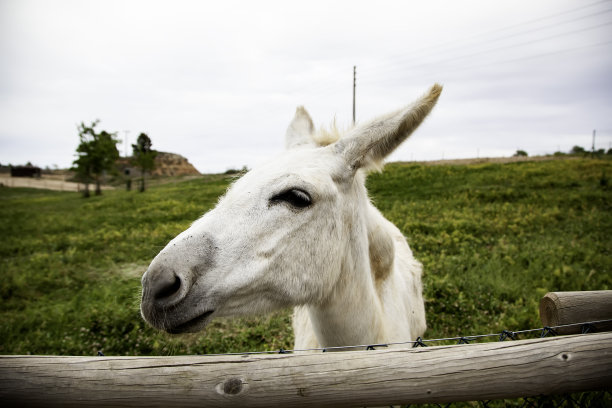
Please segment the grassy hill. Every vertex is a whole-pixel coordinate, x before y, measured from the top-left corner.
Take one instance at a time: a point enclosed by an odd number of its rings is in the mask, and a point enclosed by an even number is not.
[[[571,159],[552,161],[464,165],[388,164],[383,173],[369,176],[368,187],[373,201],[405,234],[416,256],[423,264],[428,325],[427,338],[476,334],[540,327],[537,308],[540,297],[548,291],[612,289],[612,190],[607,185],[612,169],[612,160]],[[140,277],[153,257],[172,238],[213,205],[232,180],[220,175],[153,187],[144,194],[114,190],[86,200],[76,193],[0,188],[0,354],[41,354],[94,355],[101,349],[108,355],[159,355],[228,352],[290,348],[293,343],[289,310],[265,317],[215,321],[204,333],[176,337],[156,332],[145,325],[139,315]]]

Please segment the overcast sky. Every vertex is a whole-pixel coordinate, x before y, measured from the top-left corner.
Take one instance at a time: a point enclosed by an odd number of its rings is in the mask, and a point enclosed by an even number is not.
[[[100,119],[99,127],[133,143],[140,132],[148,133],[156,150],[178,153],[188,158],[201,172],[221,172],[231,168],[251,167],[282,151],[284,133],[297,105],[305,105],[318,126],[330,124],[334,117],[341,128],[351,125],[353,66],[357,66],[357,120],[361,123],[411,102],[437,81],[445,87],[436,109],[417,132],[394,153],[390,160],[427,160],[476,157],[510,156],[519,148],[532,155],[566,151],[576,144],[591,149],[592,133],[596,128],[596,148],[612,148],[612,0],[584,0],[442,1],[222,1],[0,0],[0,163],[70,167],[78,141],[77,124]]]

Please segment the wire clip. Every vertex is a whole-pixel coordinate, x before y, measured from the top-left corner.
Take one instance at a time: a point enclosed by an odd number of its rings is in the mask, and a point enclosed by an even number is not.
[[[540,338],[543,338],[550,334],[550,335],[555,336],[559,334],[552,328],[548,326],[545,326],[542,330],[541,335],[540,333]]]
[[[413,348],[419,347],[428,347],[426,346],[428,345],[424,344],[423,340],[420,336],[414,341]]]
[[[505,339],[509,338],[512,340],[517,340],[517,336],[514,332],[506,330],[503,330],[499,337],[499,340],[500,342],[505,340]]]

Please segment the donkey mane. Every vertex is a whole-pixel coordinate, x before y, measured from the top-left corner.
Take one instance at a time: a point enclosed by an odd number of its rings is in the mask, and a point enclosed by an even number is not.
[[[312,135],[313,139],[317,145],[323,147],[334,143],[338,141],[342,136],[345,133],[350,129],[340,130],[337,125],[335,118],[328,127],[321,126],[317,132]]]

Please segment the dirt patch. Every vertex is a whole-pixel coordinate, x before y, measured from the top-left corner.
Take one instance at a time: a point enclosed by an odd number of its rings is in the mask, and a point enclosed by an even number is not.
[[[59,179],[56,177],[48,177],[44,175],[40,178],[12,177],[8,175],[0,175],[0,185],[7,187],[20,187],[52,190],[59,191],[65,191],[76,192],[83,191],[85,188],[84,184],[66,181]],[[102,190],[111,190],[115,187],[101,185]],[[92,192],[95,187],[96,186],[90,185],[90,189]]]

